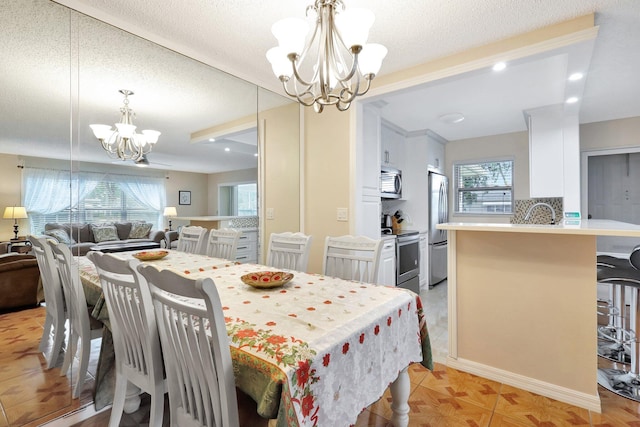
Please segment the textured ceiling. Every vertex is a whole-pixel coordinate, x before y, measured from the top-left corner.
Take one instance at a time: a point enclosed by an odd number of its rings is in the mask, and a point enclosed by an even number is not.
[[[636,78],[640,65],[640,0],[533,0],[525,1],[503,0],[412,0],[406,1],[370,0],[345,0],[346,7],[365,7],[373,11],[377,18],[371,30],[369,40],[384,44],[389,51],[379,75],[385,74],[591,13],[595,13],[599,31],[581,105],[580,120],[584,123],[640,115],[640,103],[636,102],[640,93],[640,80]],[[178,0],[60,0],[60,2],[97,15],[102,14],[139,30],[161,35],[165,39],[206,60],[210,64],[267,88],[279,90],[279,86],[265,57],[265,52],[277,43],[270,32],[271,25],[282,17],[304,16],[304,11],[311,0],[277,0],[277,8],[273,2],[258,0],[219,1],[211,0],[191,0],[188,7]],[[431,126],[421,120],[409,124],[410,129]],[[479,98],[477,103],[487,105],[484,99]]]
[[[223,157],[210,155],[221,144],[188,145],[188,133],[230,120],[229,112],[245,103],[255,105],[255,87],[229,77],[195,61],[186,61],[173,53],[91,21],[85,28],[81,18],[79,26],[79,58],[69,58],[69,16],[56,7],[43,14],[28,9],[43,0],[3,0],[0,4],[1,36],[6,36],[0,46],[0,84],[5,102],[0,105],[0,124],[5,130],[10,123],[16,135],[0,134],[1,151],[42,156],[68,153],[66,120],[60,120],[62,128],[53,130],[45,122],[55,117],[68,117],[68,65],[77,59],[80,66],[78,89],[80,100],[80,124],[115,121],[122,101],[117,89],[133,89],[136,93],[131,100],[139,127],[163,131],[151,161],[173,165],[167,169],[206,171],[235,167],[225,159],[221,165],[211,164]],[[594,12],[599,29],[580,107],[580,121],[584,123],[640,115],[640,79],[636,78],[640,67],[640,0],[486,0],[471,2],[467,0],[345,0],[347,7],[367,7],[377,16],[368,40],[384,44],[390,50],[379,74],[381,75]],[[162,44],[260,86],[282,93],[264,53],[277,43],[269,31],[273,22],[288,16],[302,16],[310,0],[226,0],[57,0],[56,2]],[[489,96],[479,91],[459,105],[452,105],[455,93],[465,93],[470,84],[480,89],[489,84],[482,80],[448,82],[430,87],[438,94],[420,98],[420,92],[387,95],[385,115],[407,130],[435,128],[438,124],[415,112],[428,103],[442,104],[443,111],[477,112],[487,114],[476,128],[444,136],[449,139],[509,130],[508,116],[522,123],[522,109],[544,95],[558,98],[561,88],[549,68],[536,73],[534,64],[532,70],[524,71],[525,87],[492,84]],[[86,144],[79,154],[85,161],[103,153],[95,145]],[[80,140],[92,138],[85,126],[80,126]],[[24,19],[8,12],[14,8],[30,18]],[[389,109],[395,103],[405,107],[406,111]],[[47,139],[49,146],[43,150],[41,139]],[[486,96],[505,102],[488,102]],[[39,130],[43,136],[32,136]]]

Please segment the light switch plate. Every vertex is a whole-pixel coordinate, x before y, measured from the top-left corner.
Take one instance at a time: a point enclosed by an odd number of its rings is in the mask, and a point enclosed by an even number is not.
[[[274,212],[274,208],[266,208],[266,219],[269,220],[274,220],[274,216],[275,216]]]
[[[348,221],[348,208],[337,208],[337,220],[340,221]]]

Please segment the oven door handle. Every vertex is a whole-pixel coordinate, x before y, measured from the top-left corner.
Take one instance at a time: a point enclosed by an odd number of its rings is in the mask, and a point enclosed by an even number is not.
[[[414,243],[419,243],[419,235],[413,235],[409,236],[398,236],[397,239],[397,243],[401,245]]]

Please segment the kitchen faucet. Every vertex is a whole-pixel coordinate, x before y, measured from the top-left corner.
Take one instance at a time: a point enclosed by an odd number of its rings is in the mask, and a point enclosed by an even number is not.
[[[552,216],[551,225],[555,225],[556,223],[556,216],[555,212],[553,208],[550,204],[543,202],[540,202],[533,204],[528,210],[524,218],[524,221],[528,221],[534,208],[538,206],[544,206],[548,207],[551,212]]]

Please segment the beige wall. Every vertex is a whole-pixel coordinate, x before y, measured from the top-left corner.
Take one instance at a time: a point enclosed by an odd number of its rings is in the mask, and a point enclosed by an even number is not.
[[[262,181],[261,208],[266,209],[273,209],[273,219],[267,219],[266,212],[262,212],[261,247],[262,262],[264,262],[270,234],[287,231],[292,232],[300,232],[300,175],[301,171],[300,156],[300,105],[296,102],[281,107],[259,112],[258,119],[260,135],[263,139],[261,152],[263,169],[262,174]]]
[[[457,349],[459,359],[503,372],[517,374],[597,397],[596,317],[595,312],[596,290],[596,272],[594,267],[595,236],[458,231],[454,237],[456,246],[455,277]]]
[[[312,236],[313,240],[308,269],[311,272],[321,272],[325,236],[336,236],[349,234],[349,222],[340,222],[336,220],[336,208],[341,207],[349,207],[352,195],[350,183],[350,172],[352,165],[350,157],[350,113],[340,112],[334,107],[327,107],[323,113],[317,114],[310,109],[305,110],[304,130],[305,152],[305,228],[304,232]]]
[[[529,199],[529,165],[528,132],[517,132],[448,142],[445,147],[446,174],[453,179],[453,164],[459,162],[494,160],[503,159],[514,159],[514,175],[513,179],[514,199]],[[511,215],[468,215],[455,213],[455,185],[451,182],[449,195],[450,203],[450,221],[459,222],[477,222],[508,223]]]
[[[629,118],[585,124],[580,126],[580,151],[590,151],[606,149],[625,148],[636,148],[640,146],[640,140],[637,135],[640,135],[640,117]]]
[[[166,173],[166,198],[167,206],[176,206],[178,216],[199,216],[208,215],[208,200],[209,196],[208,183],[208,175],[204,174],[174,171],[170,171]],[[178,200],[179,190],[191,191],[191,205],[179,205]],[[188,222],[177,220],[172,220],[173,230],[178,226],[188,224]]]

